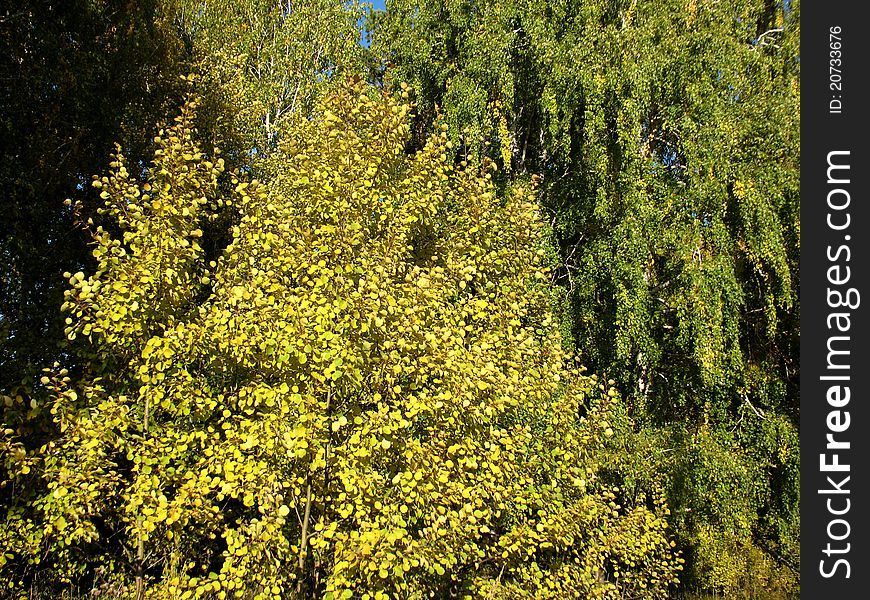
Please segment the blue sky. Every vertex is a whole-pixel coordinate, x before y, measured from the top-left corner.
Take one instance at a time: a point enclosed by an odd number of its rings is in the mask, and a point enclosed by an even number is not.
[[[373,10],[385,10],[385,0],[369,0],[373,6]],[[360,41],[361,45],[365,47],[369,47],[369,40],[364,37]],[[362,30],[362,25],[363,21],[361,19],[358,25]]]

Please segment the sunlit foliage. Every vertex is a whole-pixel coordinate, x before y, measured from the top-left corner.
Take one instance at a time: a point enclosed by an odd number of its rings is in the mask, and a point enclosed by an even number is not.
[[[42,378],[46,393],[30,410],[51,412],[56,432],[43,446],[29,451],[19,442],[23,429],[4,432],[5,486],[25,487],[30,493],[14,497],[1,529],[4,570],[15,587],[38,571],[58,589],[92,585],[97,566],[138,598],[237,597],[266,598],[569,598],[665,597],[681,566],[669,542],[663,494],[629,496],[599,476],[602,449],[614,434],[613,411],[619,395],[564,354],[543,268],[544,239],[531,188],[513,186],[503,199],[496,196],[490,166],[452,165],[443,128],[412,156],[405,152],[411,109],[357,82],[325,95],[311,118],[294,118],[259,182],[227,171],[218,151],[198,148],[192,124],[197,101],[191,100],[173,126],[160,132],[146,181],[139,182],[119,152],[108,175],[92,181],[105,200],[104,225],[93,228],[95,272],[69,274],[67,335],[86,367],[80,376],[55,367]],[[229,244],[210,262],[199,245],[203,228],[218,210],[237,213]]]
[[[387,66],[385,81],[407,81],[414,88],[419,109],[414,132],[424,137],[430,115],[442,110],[459,157],[487,157],[502,165],[502,178],[517,181],[536,173],[542,177],[539,198],[560,250],[554,281],[569,291],[564,313],[564,328],[590,368],[614,378],[642,435],[625,441],[627,457],[635,444],[655,443],[668,450],[660,462],[642,465],[640,472],[668,483],[678,538],[687,550],[692,586],[735,593],[749,554],[763,553],[776,585],[795,590],[798,572],[798,306],[800,106],[799,61],[800,6],[798,2],[674,0],[441,1],[391,0],[375,20],[375,50]],[[708,510],[707,497],[720,494],[754,499]],[[708,456],[730,457],[737,462],[697,461],[693,456],[700,446]],[[733,527],[730,512],[737,511],[747,526]]]

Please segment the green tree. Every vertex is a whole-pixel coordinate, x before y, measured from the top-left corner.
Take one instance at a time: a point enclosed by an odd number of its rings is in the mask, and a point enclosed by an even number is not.
[[[297,113],[309,114],[313,110],[317,97],[333,78],[364,71],[366,51],[360,44],[359,23],[365,13],[365,5],[357,0],[302,0],[298,1],[278,0],[167,0],[171,13],[190,49],[194,69],[201,77],[199,88],[204,103],[199,112],[200,122],[222,141],[227,150],[241,153],[236,162],[261,158],[276,148],[282,127],[289,117]]]
[[[655,463],[635,466],[669,485],[674,527],[689,553],[692,585],[733,590],[749,569],[793,585],[797,574],[799,147],[799,4],[752,0],[726,4],[701,0],[549,1],[494,2],[393,0],[374,19],[374,49],[390,67],[387,81],[408,81],[415,90],[419,116],[414,130],[423,140],[429,117],[441,109],[460,158],[490,157],[520,181],[533,173],[542,175],[541,200],[561,251],[556,279],[568,289],[564,326],[587,364],[621,382],[626,414],[642,431],[622,442],[629,460],[641,446],[666,450]],[[723,494],[730,502],[709,504],[710,494]],[[748,555],[768,566],[750,569]],[[722,460],[697,460],[694,452]]]
[[[58,587],[92,586],[96,565],[106,569],[105,580],[144,597],[365,598],[420,597],[565,598],[665,597],[680,567],[667,536],[662,493],[617,503],[619,490],[599,475],[600,450],[614,434],[617,392],[581,370],[563,351],[542,263],[546,248],[531,189],[515,185],[503,199],[496,195],[490,168],[453,167],[446,131],[440,130],[415,154],[406,154],[411,108],[357,82],[322,97],[311,118],[297,114],[264,167],[263,183],[228,173],[217,149],[205,152],[195,143],[193,100],[171,128],[159,132],[156,155],[143,182],[119,152],[108,175],[92,182],[105,200],[105,225],[93,229],[95,272],[69,274],[67,335],[87,368],[81,377],[57,367],[43,377],[46,395],[25,409],[51,413],[56,436],[33,453],[20,445],[20,430],[4,430],[5,483],[28,492],[15,497],[0,528],[3,570],[20,587],[35,569]],[[211,262],[199,245],[205,225],[222,205],[238,212],[229,245]]]
[[[0,226],[0,389],[9,389],[26,379],[32,381],[33,371],[59,357],[64,325],[57,310],[63,298],[62,272],[83,268],[90,258],[86,240],[74,226],[76,218],[64,204],[104,163],[115,141],[121,142],[134,163],[151,151],[147,139],[156,122],[173,115],[184,92],[178,77],[183,51],[169,20],[163,17],[157,1],[75,0],[60,2],[24,0],[4,5],[0,19],[0,80],[0,184],[4,190]],[[83,219],[92,215],[95,204],[85,201]]]

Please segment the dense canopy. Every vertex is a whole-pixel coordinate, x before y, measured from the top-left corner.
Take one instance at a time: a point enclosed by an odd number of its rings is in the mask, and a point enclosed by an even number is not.
[[[388,0],[385,11],[343,0],[188,0],[27,2],[0,20],[2,106],[4,217],[0,222],[0,547],[0,575],[13,597],[489,598],[688,597],[699,593],[791,599],[799,593],[798,429],[800,6],[798,2],[685,0]]]

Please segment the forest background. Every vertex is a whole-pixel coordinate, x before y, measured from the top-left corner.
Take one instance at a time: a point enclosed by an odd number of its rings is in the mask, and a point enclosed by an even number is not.
[[[9,597],[522,598],[798,597],[799,589],[799,2],[760,0],[494,0],[390,1],[383,11],[359,2],[240,0],[25,0],[0,9],[0,174],[5,192],[0,230],[0,449],[0,571]]]

